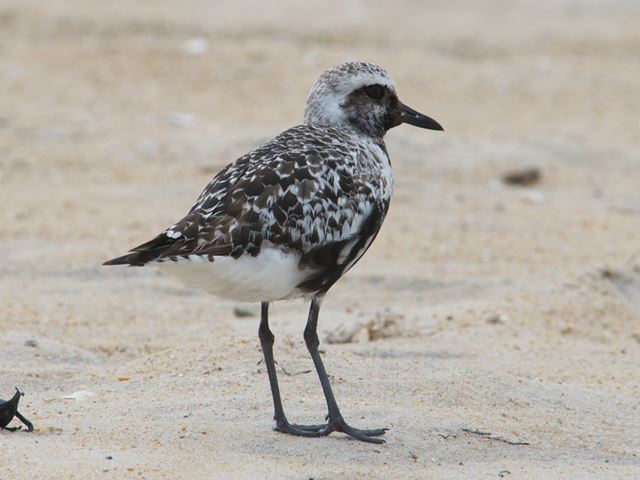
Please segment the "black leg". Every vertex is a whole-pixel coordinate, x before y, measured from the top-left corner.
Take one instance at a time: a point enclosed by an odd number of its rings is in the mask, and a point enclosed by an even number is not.
[[[262,302],[261,307],[261,320],[258,332],[268,374],[274,405],[274,419],[276,423],[275,429],[282,432],[303,436],[318,436],[322,435],[321,430],[325,428],[325,425],[290,425],[284,413],[280,395],[273,353],[274,336],[270,330],[268,323],[268,314],[269,302]]]
[[[308,319],[304,334],[305,341],[314,363],[324,392],[329,412],[327,416],[328,423],[316,425],[304,425],[290,424],[285,416],[279,390],[273,353],[274,337],[268,326],[268,302],[263,302],[261,306],[261,322],[259,328],[259,336],[267,370],[274,403],[274,418],[276,422],[275,430],[294,435],[310,437],[326,436],[335,431],[342,432],[360,440],[373,443],[384,443],[383,439],[373,438],[384,434],[387,429],[362,430],[351,427],[343,419],[336,402],[322,361],[318,352],[319,342],[317,334],[317,323],[319,311],[323,296],[315,296],[312,301]]]
[[[373,443],[384,443],[384,439],[372,438],[384,434],[387,429],[360,430],[349,426],[343,419],[332,391],[331,385],[318,350],[319,344],[319,339],[317,335],[317,323],[321,304],[323,299],[323,295],[317,295],[312,300],[308,319],[304,334],[304,338],[308,349],[312,358],[318,374],[328,407],[328,423],[321,433],[327,435],[333,431],[337,431],[345,433],[360,440]]]
[[[269,328],[268,321],[268,314],[269,302],[261,302],[261,320],[259,328],[259,337],[264,357],[269,379],[274,405],[274,419],[278,422],[282,420],[286,421],[283,409],[280,395],[273,354],[273,349],[274,337]]]

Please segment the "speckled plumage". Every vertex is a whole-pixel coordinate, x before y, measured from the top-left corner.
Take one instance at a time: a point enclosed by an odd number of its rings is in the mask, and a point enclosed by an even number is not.
[[[395,88],[385,71],[376,66],[366,63],[363,78],[354,75],[356,65],[349,63],[322,75],[310,93],[305,114],[305,124],[291,128],[227,166],[209,183],[186,216],[150,241],[133,249],[132,253],[111,262],[141,265],[153,263],[195,261],[197,256],[215,263],[217,257],[259,256],[265,246],[298,256],[298,268],[306,273],[296,288],[287,294],[286,298],[310,294],[329,288],[347,269],[352,267],[371,244],[387,212],[392,191],[393,178],[383,139],[365,135],[334,120],[335,126],[325,123],[326,97],[350,88],[361,88],[365,79]],[[339,78],[350,78],[347,87]],[[258,299],[254,300],[274,300],[278,298]]]

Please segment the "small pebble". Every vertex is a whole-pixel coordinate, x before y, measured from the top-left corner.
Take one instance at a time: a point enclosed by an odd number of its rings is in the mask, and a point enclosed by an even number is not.
[[[486,319],[487,323],[492,324],[505,324],[509,321],[509,317],[507,315],[503,314],[496,314],[498,315],[493,315],[489,317]]]
[[[253,309],[246,307],[235,306],[233,310],[234,315],[238,318],[255,317],[256,313]]]
[[[539,169],[535,167],[525,168],[526,169],[512,171],[507,173],[502,176],[502,179],[505,184],[519,186],[529,186],[537,184],[541,179],[541,173]]]
[[[202,55],[207,51],[209,47],[209,43],[207,39],[203,37],[194,37],[187,40],[183,43],[183,50],[187,53],[191,55]]]

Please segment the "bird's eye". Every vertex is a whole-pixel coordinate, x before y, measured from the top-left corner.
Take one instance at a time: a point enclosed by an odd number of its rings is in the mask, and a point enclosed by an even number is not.
[[[372,99],[377,101],[381,99],[384,95],[385,91],[383,86],[376,84],[365,87],[364,91],[367,96]]]

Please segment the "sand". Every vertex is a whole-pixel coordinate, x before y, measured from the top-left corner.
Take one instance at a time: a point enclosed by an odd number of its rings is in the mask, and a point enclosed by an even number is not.
[[[278,2],[3,0],[0,11],[0,398],[10,398],[16,385],[25,392],[19,410],[36,425],[34,433],[0,431],[0,479],[144,478],[173,479],[640,478],[640,253],[639,4],[633,1],[579,1],[325,2],[315,7],[291,0]],[[397,176],[394,198],[384,228],[366,256],[327,296],[320,318],[320,337],[348,343],[322,343],[323,356],[345,418],[359,428],[388,427],[385,446],[363,444],[338,433],[322,439],[300,439],[273,432],[270,392],[257,337],[258,305],[239,305],[187,289],[151,269],[100,267],[100,263],[150,238],[184,214],[211,176],[222,166],[300,119],[308,88],[325,67],[352,58],[381,63],[392,73],[404,102],[439,120],[447,131],[443,134],[403,126],[388,133],[387,144]],[[292,422],[320,422],[326,411],[321,389],[302,340],[307,305],[295,302],[274,304],[271,319],[285,408]],[[506,186],[501,176],[523,168],[539,168],[541,180],[530,186]]]

